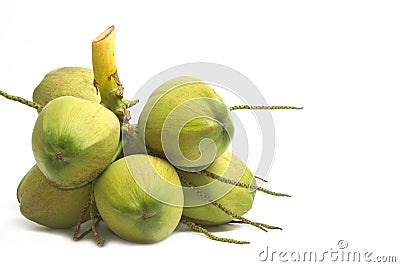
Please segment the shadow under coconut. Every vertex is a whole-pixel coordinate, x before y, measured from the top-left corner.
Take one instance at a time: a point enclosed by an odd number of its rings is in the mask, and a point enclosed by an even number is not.
[[[205,226],[201,225],[201,227],[207,230],[212,233],[224,232],[233,231],[240,228],[246,225],[232,224],[222,224],[224,225],[212,226]],[[193,232],[193,230],[189,227],[186,225],[182,223],[180,223],[176,229],[175,231],[180,232]]]
[[[105,246],[106,246],[111,243],[116,243],[127,246],[150,246],[156,244],[160,242],[163,242],[163,240],[160,241],[155,243],[146,243],[134,242],[126,240],[122,238],[117,235],[110,229],[108,227],[104,222],[105,221],[100,221],[96,228],[96,230],[101,241],[105,240],[104,245]],[[93,232],[90,232],[84,237],[80,240],[75,242],[80,242],[84,240],[88,240],[94,244],[95,246],[96,244],[95,239],[93,235]],[[90,228],[90,222],[85,222],[85,223],[81,225],[81,232],[85,231],[85,230]]]
[[[183,231],[186,232],[190,232],[187,230],[189,230],[194,233],[198,234],[200,233],[212,240],[217,241],[236,244],[248,244],[251,242],[247,241],[239,240],[226,237],[222,237],[214,234],[216,233],[229,232],[240,227],[241,226],[235,225],[227,224],[215,226],[202,226],[194,223],[185,218],[182,218],[181,223],[186,225],[187,226],[186,230],[185,228],[179,228],[178,231],[184,229]]]
[[[73,236],[75,231],[74,227],[62,229],[52,228],[47,227],[28,220],[23,218],[15,219],[15,223],[19,225],[24,229],[29,231],[36,232],[53,235],[60,236],[68,240],[72,242],[70,243],[77,242],[89,242],[96,246],[96,243],[93,236],[93,232],[87,233],[81,240],[75,241],[73,240]],[[101,240],[105,240],[104,246],[107,246],[108,244],[116,242],[116,243],[128,246],[147,245],[153,245],[150,243],[136,243],[125,240],[121,238],[112,232],[102,220],[96,227],[96,230]],[[226,232],[233,231],[242,227],[245,227],[245,225],[233,224],[223,224],[225,225],[211,226],[201,226],[212,233]],[[183,223],[179,223],[177,227],[172,234],[179,233],[190,232],[197,233]],[[81,224],[79,235],[80,234],[91,228],[90,221],[85,221],[87,222]],[[163,240],[159,241],[162,242]]]
[[[60,236],[62,236],[71,240],[72,241],[73,234],[74,232],[74,228],[65,228],[61,229],[55,228],[50,228],[28,220],[24,218],[23,218],[16,220],[16,224],[20,225],[23,229],[25,229],[29,231],[37,232],[49,234],[54,234]]]
[[[101,240],[105,240],[105,247],[107,243],[116,242],[122,244],[131,246],[140,245],[140,246],[147,245],[149,246],[155,243],[137,243],[128,241],[121,238],[111,231],[104,222],[100,222],[96,229],[99,235]],[[212,233],[225,232],[233,231],[241,227],[241,225],[229,224],[215,226],[211,226],[203,227]],[[171,234],[189,232],[197,233],[184,224],[179,223],[177,227]],[[90,233],[83,239],[93,239],[92,233]],[[162,242],[169,237],[166,238],[156,243]],[[90,225],[86,226],[89,227]]]
[[[96,232],[97,231],[100,238],[100,239],[105,241],[104,246],[106,246],[110,243],[114,243],[114,242],[125,245],[130,246],[135,245],[139,245],[136,243],[134,243],[121,238],[112,232],[104,222],[105,221],[100,221],[100,222],[96,228]],[[91,232],[86,236],[82,239],[90,239],[95,245],[95,241],[93,237],[93,233]],[[84,229],[89,229],[90,225],[90,221],[85,223]],[[81,241],[76,241],[79,242]]]
[[[89,242],[96,246],[96,243],[93,236],[93,232],[90,232],[84,236],[81,240],[75,241],[73,239],[74,234],[75,230],[75,227],[67,228],[60,229],[47,227],[31,221],[24,218],[20,218],[16,220],[15,219],[15,223],[21,226],[21,228],[25,229],[28,231],[36,232],[53,235],[60,236],[73,242]],[[111,230],[110,231],[104,222],[100,222],[96,229],[101,239],[106,241],[105,246],[109,242],[114,242],[114,241],[128,245],[132,244],[132,243],[122,239],[113,234]],[[87,230],[91,228],[90,221],[88,221],[81,224],[80,230],[80,234]]]
[[[115,242],[123,245],[130,246],[144,246],[142,245],[150,246],[156,244],[154,243],[138,243],[125,240],[121,238],[109,229],[107,225],[102,221],[101,221],[96,228],[96,230],[101,240],[105,240],[104,246],[106,246],[110,243],[114,243]],[[229,224],[214,226],[209,226],[203,227],[212,233],[225,232],[233,231],[239,228],[243,225]],[[179,223],[177,227],[171,234],[188,232],[197,233],[184,224]],[[93,237],[93,233],[91,232],[81,239],[83,240],[88,240],[94,244],[96,244]],[[85,230],[90,228],[90,222],[86,222],[81,225],[81,232],[85,231]],[[164,239],[156,243],[163,242],[166,239]]]

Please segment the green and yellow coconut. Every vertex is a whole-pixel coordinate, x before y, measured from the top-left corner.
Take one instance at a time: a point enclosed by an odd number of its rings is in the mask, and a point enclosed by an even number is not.
[[[94,78],[93,70],[82,67],[63,67],[49,72],[37,86],[34,90],[32,98],[35,103],[45,106],[49,102],[54,99],[63,96],[72,96],[100,103],[101,99],[100,95],[93,84]]]
[[[34,165],[23,178],[18,187],[17,192],[17,197],[20,204],[20,210],[24,217],[41,225],[53,228],[69,228],[76,225],[82,209],[87,202],[91,189],[91,185],[87,185],[76,189],[63,189],[59,188],[53,184],[47,179],[36,165]],[[83,221],[87,221],[89,217],[87,213],[83,218]]]
[[[141,113],[138,122],[138,130],[147,148],[153,153],[166,158],[176,167],[189,171],[196,171],[209,165],[227,149],[233,136],[234,129],[229,109],[222,98],[216,93],[212,87],[205,82],[193,77],[185,76],[172,79],[159,86],[150,96]]]
[[[181,177],[183,186],[189,184],[198,188],[211,199],[217,202],[236,215],[241,216],[251,209],[255,195],[255,190],[245,188],[222,182],[212,178],[206,172],[189,172],[177,170]],[[191,190],[185,190],[185,207],[183,211],[183,215],[192,221],[204,225],[218,225],[228,223],[234,219],[224,211],[214,205],[210,204],[207,200]],[[231,181],[238,182],[251,186],[256,186],[255,177],[245,163],[228,150],[213,162],[205,171],[216,176],[222,177]]]
[[[32,148],[35,160],[39,168],[48,179],[62,188],[75,188],[87,184],[99,176],[102,171],[110,164],[118,152],[118,148],[120,136],[120,124],[118,118],[109,110],[100,104],[89,100],[85,100],[70,96],[63,96],[50,101],[39,114],[33,129],[32,138]]]
[[[173,167],[166,161],[160,158],[142,154],[131,155],[116,161],[108,167],[95,183],[94,190],[95,199],[98,210],[102,218],[107,225],[115,234],[124,239],[132,242],[149,243],[157,242],[165,238],[173,232],[180,220],[183,208],[183,193],[180,181],[178,175]]]

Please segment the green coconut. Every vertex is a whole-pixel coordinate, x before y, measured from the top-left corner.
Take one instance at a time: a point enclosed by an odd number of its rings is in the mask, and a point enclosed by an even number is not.
[[[177,170],[183,180],[182,182],[185,186],[185,180],[191,184],[201,189],[208,197],[217,202],[236,215],[241,216],[251,209],[255,195],[255,191],[248,188],[244,188],[221,182],[210,177],[202,172],[189,172]],[[204,225],[218,225],[227,223],[235,219],[214,205],[211,204],[204,199],[200,199],[200,196],[193,194],[190,190],[185,192],[185,206],[183,211],[183,215],[192,221]],[[233,181],[243,183],[252,186],[256,186],[255,177],[245,163],[228,150],[208,167],[206,171]],[[198,200],[203,200],[203,204]]]
[[[64,96],[55,99],[48,103],[40,113],[35,123],[32,135],[32,149],[37,165],[47,178],[59,186],[65,188],[74,188],[82,186],[92,181],[111,163],[117,152],[120,136],[120,126],[118,118],[109,110],[100,104],[92,101],[85,100],[70,96]]]
[[[234,128],[229,109],[222,98],[205,82],[193,77],[184,76],[172,79],[159,86],[150,96],[141,113],[138,122],[138,130],[144,141],[147,148],[153,153],[167,158],[174,166],[190,171],[195,171],[209,165],[227,149],[233,136]]]
[[[91,188],[91,185],[89,185],[75,189],[61,189],[55,186],[49,181],[45,177],[38,167],[34,165],[23,178],[18,187],[17,192],[17,197],[20,204],[20,210],[24,217],[41,225],[53,228],[69,228],[75,226],[80,215],[81,210],[88,200]],[[83,218],[83,221],[87,221],[89,217],[87,213]]]
[[[94,78],[93,72],[91,69],[80,67],[64,67],[52,71],[47,74],[34,90],[32,98],[34,102],[43,106],[52,100],[61,96],[72,96],[100,103],[101,99],[100,95],[93,84]]]
[[[142,154],[131,155],[116,161],[108,167],[95,183],[94,190],[95,199],[98,210],[102,218],[107,225],[115,234],[124,239],[132,242],[149,243],[157,242],[165,238],[172,233],[178,224],[182,215],[183,203],[183,192],[179,178],[174,168],[166,161],[160,158]]]

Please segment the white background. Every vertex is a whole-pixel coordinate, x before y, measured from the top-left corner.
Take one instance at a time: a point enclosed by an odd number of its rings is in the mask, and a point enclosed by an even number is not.
[[[50,230],[27,220],[19,213],[16,191],[19,181],[34,163],[30,142],[36,111],[0,97],[0,157],[1,167],[0,206],[0,266],[84,266],[112,266],[118,264],[125,266],[163,265],[214,266],[244,264],[266,266],[269,262],[260,262],[257,255],[266,248],[279,251],[316,251],[320,253],[337,249],[337,242],[342,239],[348,241],[348,251],[370,251],[377,255],[396,255],[400,262],[398,250],[399,225],[398,208],[400,132],[399,126],[400,48],[400,3],[396,1],[160,1],[62,1],[2,1],[0,12],[0,89],[30,99],[33,89],[47,72],[62,66],[91,66],[91,40],[110,25],[116,25],[116,54],[119,73],[128,98],[148,79],[164,69],[183,63],[202,61],[223,64],[240,71],[258,86],[269,104],[300,105],[306,108],[301,111],[277,111],[273,113],[277,139],[275,160],[264,187],[289,193],[294,197],[287,200],[257,193],[253,208],[246,216],[251,219],[282,226],[285,230],[266,233],[254,228],[244,226],[209,228],[217,235],[252,241],[250,245],[235,245],[216,242],[182,227],[162,242],[150,245],[140,245],[122,241],[102,226],[99,233],[106,239],[106,247],[98,249],[91,236],[77,243],[72,241],[72,230]],[[324,264],[334,264],[327,259]]]

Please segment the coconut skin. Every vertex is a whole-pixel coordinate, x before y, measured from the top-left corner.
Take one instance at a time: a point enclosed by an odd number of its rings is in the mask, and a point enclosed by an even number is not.
[[[229,210],[240,216],[244,215],[247,211],[251,209],[254,199],[256,191],[236,186],[226,184],[211,178],[204,174],[177,170],[181,175],[193,185],[199,187],[213,182],[211,187],[207,189],[202,188],[203,192],[215,200]],[[222,177],[250,185],[255,186],[256,182],[254,176],[246,164],[231,152],[227,151],[213,162],[206,170]],[[219,225],[227,223],[234,219],[223,211],[211,204],[207,204],[193,207],[187,207],[191,204],[184,206],[183,215],[187,217],[194,222],[204,225]],[[191,199],[195,195],[189,194],[185,194],[185,204],[190,203]],[[220,192],[226,192],[222,197]]]
[[[155,157],[142,154],[131,155],[116,161],[108,167],[95,183],[94,190],[95,199],[98,210],[102,218],[107,225],[115,234],[124,239],[129,241],[143,243],[153,243],[162,240],[172,233],[179,223],[182,214],[183,206],[183,193],[178,175],[173,167],[165,160]],[[151,192],[163,194],[172,201],[168,203],[179,203],[179,205],[172,205],[159,201],[144,191],[135,179],[141,179],[151,188]],[[163,184],[156,181],[160,178],[173,184],[179,187],[179,191],[172,192],[164,189]],[[140,173],[140,177],[134,178],[136,173]]]
[[[184,169],[187,171],[192,167],[194,172],[200,167],[208,166],[214,159],[218,157],[226,150],[230,143],[233,136],[234,128],[229,109],[222,98],[206,83],[196,78],[187,76],[182,76],[170,80],[166,82],[153,91],[145,105],[140,115],[138,122],[138,130],[145,143],[147,148],[153,153],[167,158],[176,167]],[[173,136],[179,135],[179,143],[174,147],[169,147],[169,142],[173,142]],[[202,141],[208,139],[214,143],[207,146],[199,147]],[[166,126],[167,117],[172,122]],[[166,136],[165,143],[162,142],[162,135]],[[203,154],[199,151],[203,148]],[[186,159],[182,161],[182,156]]]
[[[37,86],[34,90],[32,98],[35,103],[45,106],[49,102],[54,99],[63,96],[72,96],[100,103],[101,99],[100,95],[93,84],[94,79],[94,75],[91,69],[80,67],[64,67],[62,68],[56,69],[46,74],[42,81]]]
[[[75,226],[80,215],[81,210],[88,200],[91,189],[91,184],[80,188],[67,190],[58,188],[48,181],[38,167],[34,165],[23,178],[20,183],[17,190],[17,197],[20,204],[20,210],[24,217],[41,225],[53,228],[69,228]],[[85,221],[89,219],[89,215],[87,213],[82,220]]]
[[[64,96],[55,99],[48,103],[40,113],[35,123],[32,135],[32,148],[35,159],[38,166],[45,176],[60,187],[65,188],[75,188],[87,184],[99,176],[102,171],[111,163],[117,150],[120,136],[120,124],[118,118],[109,110],[100,104],[70,96]]]

